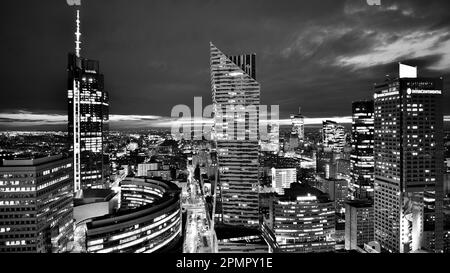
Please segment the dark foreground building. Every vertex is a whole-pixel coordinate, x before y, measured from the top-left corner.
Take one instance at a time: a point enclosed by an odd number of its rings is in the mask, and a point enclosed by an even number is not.
[[[59,156],[52,156],[43,158],[20,160],[4,160],[0,170],[0,252],[42,253],[63,252],[67,251],[68,243],[73,239],[73,178],[72,159]]]

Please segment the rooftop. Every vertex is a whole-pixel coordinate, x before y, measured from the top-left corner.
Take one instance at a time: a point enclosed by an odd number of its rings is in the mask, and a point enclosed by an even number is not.
[[[345,203],[351,206],[351,207],[360,208],[366,208],[371,207],[373,206],[373,202],[369,200],[350,200],[352,201],[348,201]]]
[[[11,159],[13,160],[8,159],[4,159],[3,162],[3,166],[7,167],[8,166],[13,166],[17,167],[22,166],[35,166],[40,165],[58,160],[63,158],[63,156],[61,155],[54,155],[52,156],[48,156],[35,158],[25,159]]]
[[[330,201],[327,195],[318,189],[302,183],[292,183],[290,188],[284,190],[284,195],[280,196],[280,201],[297,201],[297,197],[311,196],[315,196],[319,202],[323,203],[327,202],[331,202]]]

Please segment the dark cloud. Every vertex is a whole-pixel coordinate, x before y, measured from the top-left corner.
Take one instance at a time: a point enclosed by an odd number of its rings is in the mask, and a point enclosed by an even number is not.
[[[427,76],[444,76],[446,85],[450,86],[450,20],[448,15],[450,0],[414,0],[408,1],[382,0],[382,6],[368,6],[365,0],[280,1],[276,0],[232,1],[194,0],[184,1],[168,0],[146,1],[97,0],[82,2],[82,54],[86,57],[100,60],[111,100],[111,113],[116,114],[127,114],[169,116],[172,107],[178,104],[193,105],[193,96],[203,96],[204,106],[211,102],[209,71],[209,40],[228,54],[255,52],[257,56],[257,77],[262,87],[261,99],[263,104],[279,104],[282,118],[302,107],[305,115],[312,117],[349,115],[352,101],[372,97],[372,84],[383,79],[386,74],[395,74],[398,61],[420,66],[420,74]],[[66,110],[66,54],[74,48],[74,10],[62,0],[30,1],[16,0],[4,2],[0,14],[0,29],[2,36],[0,47],[2,89],[0,93],[0,113],[16,109],[64,114]],[[446,91],[446,102],[445,113],[450,114],[450,96]]]

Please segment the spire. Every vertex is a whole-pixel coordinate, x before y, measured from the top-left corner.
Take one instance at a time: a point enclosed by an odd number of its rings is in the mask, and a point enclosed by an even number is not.
[[[80,26],[80,22],[81,24],[80,17],[80,11],[81,10],[77,9],[76,14],[76,27],[75,38],[76,36],[75,45],[75,52],[77,57],[80,57],[80,53],[81,49],[80,44],[81,46],[80,35],[81,37]]]

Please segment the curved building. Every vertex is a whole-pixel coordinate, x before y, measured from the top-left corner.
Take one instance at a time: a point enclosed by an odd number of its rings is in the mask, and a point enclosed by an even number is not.
[[[146,178],[128,178],[121,182],[121,207],[117,213],[107,215],[91,219],[86,225],[86,252],[97,253],[125,252],[132,253],[148,253],[170,248],[178,244],[182,236],[180,190],[175,184]]]

